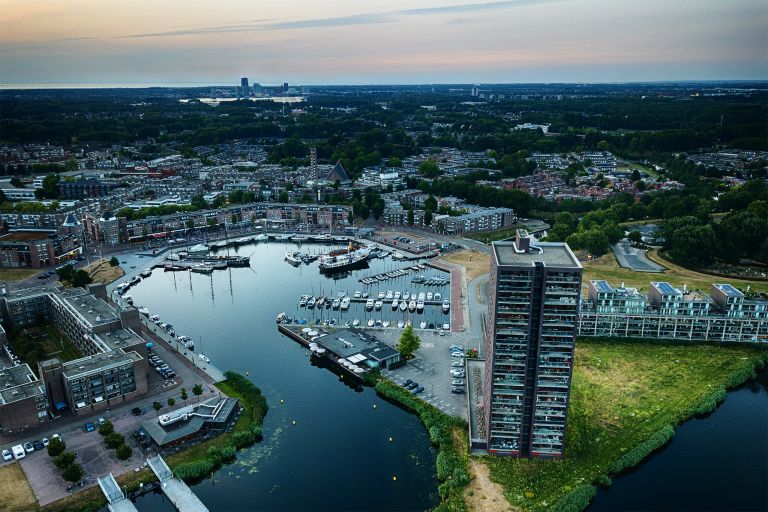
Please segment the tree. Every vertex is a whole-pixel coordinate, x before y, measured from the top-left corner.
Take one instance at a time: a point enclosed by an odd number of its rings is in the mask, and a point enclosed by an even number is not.
[[[203,391],[202,385],[198,383],[194,385],[192,391],[195,396],[198,397],[198,403],[200,395],[202,395]]]
[[[119,266],[119,261],[117,257],[114,256],[110,259],[109,263],[111,267],[115,267]]]
[[[54,458],[54,463],[59,469],[63,469],[70,465],[75,461],[76,455],[73,451],[65,451]]]
[[[168,407],[173,407],[175,404],[175,399],[171,397],[172,398],[168,398],[167,403]]]
[[[185,402],[185,406],[188,398],[188,394],[186,388],[182,387],[181,390],[180,398]]]
[[[109,436],[110,434],[114,433],[114,427],[111,421],[106,421],[106,422],[101,425],[100,425],[98,430],[99,434],[105,437]]]
[[[42,188],[35,191],[35,196],[40,199],[57,199],[59,196],[58,185],[61,177],[57,174],[50,174],[43,179]]]
[[[47,452],[50,457],[55,457],[59,455],[64,452],[66,448],[66,444],[59,438],[52,438],[47,448]]]
[[[401,336],[398,344],[396,348],[404,357],[408,358],[412,356],[415,351],[420,347],[420,338],[415,335],[412,325],[408,325],[404,330]]]
[[[82,468],[79,464],[73,463],[65,467],[62,473],[63,478],[67,481],[71,482],[75,482],[79,481],[82,477],[84,472]]]
[[[80,269],[75,272],[71,279],[71,283],[73,287],[80,287],[84,288],[88,284],[93,283],[93,280],[87,271]]]
[[[440,169],[438,165],[435,161],[429,159],[424,161],[419,165],[418,172],[425,177],[430,178],[438,176],[441,174]]]
[[[424,205],[424,209],[427,210],[433,211],[433,212],[438,210],[438,208],[437,201],[433,195],[431,195],[425,200]]]
[[[423,221],[425,226],[430,226],[432,222],[433,214],[432,210],[426,210],[424,214]]]
[[[62,267],[56,270],[57,274],[61,282],[67,282],[71,280],[74,274],[74,268],[72,264],[67,264]]]
[[[154,401],[152,405],[158,416],[159,416],[159,410],[163,407],[161,403],[157,401]]]
[[[278,202],[282,203],[286,203],[289,202],[289,196],[287,192],[285,191],[284,191],[280,193],[278,197]]]
[[[116,432],[113,432],[105,437],[105,443],[108,448],[113,449],[117,448],[119,446],[124,443],[124,436]]]
[[[238,217],[236,213],[233,213],[231,216],[231,224],[233,224],[233,225],[238,223]]]
[[[125,460],[130,458],[132,454],[132,448],[125,444],[122,444],[116,448],[116,457],[120,460]]]
[[[632,244],[637,244],[641,243],[642,239],[642,235],[639,231],[635,230],[633,230],[628,234],[628,238]]]
[[[413,226],[415,221],[414,220],[414,212],[412,208],[407,209],[407,222],[409,226]]]

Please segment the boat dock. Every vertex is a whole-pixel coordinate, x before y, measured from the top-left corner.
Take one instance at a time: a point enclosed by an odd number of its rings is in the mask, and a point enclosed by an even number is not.
[[[172,472],[160,455],[146,459],[148,463],[160,482],[160,488],[179,512],[208,512],[207,508],[183,481],[174,476]]]
[[[107,476],[98,478],[98,484],[108,501],[107,509],[111,512],[139,512],[135,506],[125,495],[119,486],[111,473]]]

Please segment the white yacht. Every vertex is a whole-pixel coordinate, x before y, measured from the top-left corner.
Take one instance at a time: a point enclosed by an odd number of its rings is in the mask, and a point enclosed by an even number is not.
[[[360,291],[355,291],[354,294],[354,298],[361,298],[361,294],[362,295]]]
[[[448,312],[450,308],[450,303],[448,299],[444,299],[442,303],[442,308],[443,312]]]
[[[374,307],[376,310],[380,310],[382,307],[383,303],[381,300],[377,300],[374,305]]]
[[[442,299],[441,293],[437,292],[435,294],[434,292],[433,300],[437,301],[441,301]]]
[[[339,309],[341,302],[341,300],[337,298],[335,298],[332,302],[332,308],[335,309]]]
[[[400,320],[397,324],[398,328],[402,329],[403,328],[405,324],[404,321]]]
[[[348,310],[350,306],[351,300],[349,297],[344,297],[341,301],[340,306],[341,310]]]
[[[418,300],[416,308],[418,312],[423,311],[424,307],[424,301],[420,300]]]
[[[406,311],[407,307],[408,309],[408,304],[406,300],[402,300],[400,303],[399,307],[400,311]]]
[[[426,295],[426,299],[427,301],[431,301],[433,298],[433,293],[431,292],[427,292]]]
[[[388,300],[392,300],[394,296],[394,295],[393,291],[389,290],[388,290],[385,295],[385,299]]]
[[[399,306],[399,302],[398,299],[393,299],[392,304],[392,308],[393,310],[397,310]]]
[[[384,321],[383,322],[383,327],[385,328],[389,327],[390,323],[390,322],[386,320]]]
[[[384,299],[386,295],[387,294],[383,291],[379,291],[378,294],[378,299]]]
[[[450,326],[449,323],[443,323],[442,328],[444,329],[442,330],[448,331],[450,330]]]
[[[367,323],[368,327],[373,327],[375,323],[373,319],[369,319]]]
[[[409,292],[407,291],[405,291],[402,296],[403,300],[409,300],[410,296]]]
[[[426,296],[424,292],[420,292],[418,295],[417,300],[422,302],[425,300]]]
[[[415,300],[411,300],[408,305],[408,309],[411,311],[415,311],[417,307],[417,303]]]
[[[365,304],[365,308],[366,310],[370,310],[373,309],[374,305],[374,300],[372,299],[368,299]]]
[[[139,313],[145,316],[149,316],[149,311],[145,306],[144,308],[143,306],[138,308]]]
[[[428,324],[424,321],[422,321],[421,323],[420,321],[419,327],[422,329],[426,329],[427,325]]]
[[[358,326],[360,322],[360,320],[356,318],[352,321],[352,325],[354,326]]]
[[[210,362],[210,359],[202,353],[200,353],[199,355],[198,353],[199,360],[200,358],[203,362],[208,363]]]
[[[395,291],[394,294],[394,298],[399,300],[401,297],[401,292],[399,291]]]

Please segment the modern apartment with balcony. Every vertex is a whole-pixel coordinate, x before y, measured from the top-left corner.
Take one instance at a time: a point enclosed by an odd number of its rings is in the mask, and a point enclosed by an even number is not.
[[[564,452],[566,424],[582,274],[582,266],[566,244],[537,242],[524,230],[518,230],[515,242],[494,242],[489,287],[490,295],[485,343],[485,380],[483,393],[488,453],[531,458],[560,458]]]

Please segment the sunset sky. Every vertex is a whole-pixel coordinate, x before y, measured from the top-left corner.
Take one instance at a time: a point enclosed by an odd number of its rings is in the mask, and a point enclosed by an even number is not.
[[[308,84],[530,82],[614,82],[619,81],[768,79],[768,0],[537,0],[485,1],[453,0],[313,0],[182,1],[174,0],[0,0],[0,84],[174,83],[232,84],[245,75],[253,82]]]

